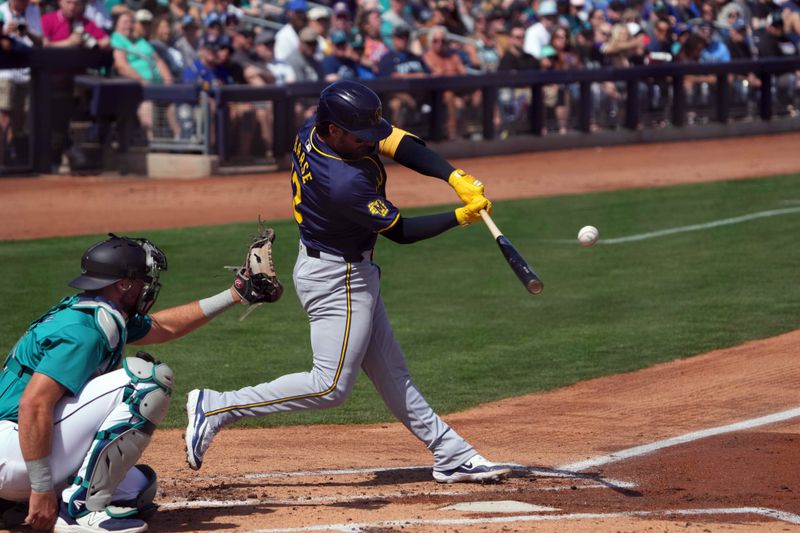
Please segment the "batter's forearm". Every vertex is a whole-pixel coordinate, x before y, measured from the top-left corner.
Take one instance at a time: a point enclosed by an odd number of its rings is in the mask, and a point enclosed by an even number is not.
[[[434,151],[428,148],[413,136],[406,135],[398,144],[393,157],[396,162],[421,174],[436,177],[446,181],[455,168],[445,159]]]
[[[408,244],[433,237],[438,235],[449,229],[458,225],[458,223],[454,212],[447,212],[431,215],[427,215],[409,218],[401,217],[393,227],[382,234],[391,240],[400,244]]]

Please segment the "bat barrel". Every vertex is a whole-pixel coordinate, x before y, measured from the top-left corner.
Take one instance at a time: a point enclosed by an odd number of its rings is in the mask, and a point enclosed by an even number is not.
[[[544,287],[541,281],[542,280],[535,279],[528,281],[526,287],[529,293],[536,295],[540,294],[543,290]]]

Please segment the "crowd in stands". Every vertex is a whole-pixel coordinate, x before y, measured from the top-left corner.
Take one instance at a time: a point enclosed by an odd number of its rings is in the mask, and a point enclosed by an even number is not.
[[[206,89],[222,84],[277,85],[303,81],[368,80],[383,77],[403,78],[473,74],[500,71],[550,70],[619,67],[666,62],[712,62],[797,55],[800,42],[800,7],[795,0],[319,0],[202,0],[8,0],[0,5],[0,52],[7,53],[23,47],[58,47],[113,48],[115,74],[150,84],[196,83]],[[0,70],[0,132],[4,146],[11,143],[18,120],[20,92],[13,86],[26,83],[29,73],[24,70]],[[461,135],[458,119],[463,109],[480,105],[480,92],[446,91],[445,102],[449,111],[447,134],[452,138]],[[556,117],[559,131],[565,131],[575,88],[554,85],[544,90],[546,104]],[[232,107],[233,118],[255,120],[266,147],[270,146],[272,112],[269,104]],[[395,122],[411,121],[420,108],[413,94],[392,94],[387,106]],[[525,96],[519,89],[502,90],[496,121],[504,121],[524,106]],[[614,114],[622,87],[609,81],[592,88]],[[175,136],[181,135],[173,110],[167,110],[168,125]],[[152,111],[144,106],[138,116],[147,130]],[[758,86],[758,79],[750,75],[742,80],[750,89]],[[796,76],[782,80],[788,90],[795,90]],[[687,86],[696,87],[705,80],[701,77],[687,80]]]

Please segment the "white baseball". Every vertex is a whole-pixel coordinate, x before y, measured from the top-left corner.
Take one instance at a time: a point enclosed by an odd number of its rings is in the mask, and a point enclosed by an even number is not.
[[[594,245],[598,240],[599,232],[597,228],[593,226],[589,225],[581,228],[578,233],[578,240],[581,245],[585,247],[590,247]]]

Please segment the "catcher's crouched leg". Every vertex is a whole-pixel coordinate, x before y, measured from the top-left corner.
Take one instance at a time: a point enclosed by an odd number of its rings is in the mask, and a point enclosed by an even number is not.
[[[173,372],[168,365],[153,360],[149,354],[141,353],[135,357],[123,359],[123,367],[131,381],[125,389],[123,400],[103,422],[71,487],[65,491],[65,497],[69,495],[67,511],[71,517],[80,518],[92,512],[104,511],[110,516],[116,518],[152,513],[157,486],[156,474],[148,465],[135,465],[150,441],[153,431],[166,415],[174,382]],[[134,466],[141,473],[136,487],[119,486]],[[111,502],[118,487],[125,489],[130,496],[122,500]]]

